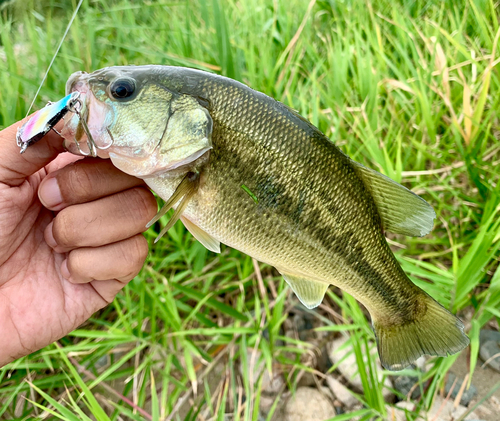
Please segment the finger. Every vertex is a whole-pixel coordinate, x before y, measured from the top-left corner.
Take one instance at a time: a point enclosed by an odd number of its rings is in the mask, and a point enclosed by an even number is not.
[[[61,275],[71,282],[77,284],[88,283],[94,281],[114,280],[123,284],[119,287],[112,287],[114,294],[127,282],[134,278],[140,271],[146,259],[148,252],[148,244],[145,238],[140,234],[119,242],[96,248],[82,248],[71,251],[68,255],[67,259],[61,264]],[[108,296],[112,294],[105,294]]]
[[[55,159],[45,166],[47,173],[48,174],[52,173],[68,165],[76,162],[85,158],[84,156],[76,155],[69,152],[64,152],[59,154]]]
[[[108,196],[92,202],[67,207],[61,211],[47,227],[45,231],[45,237],[46,243],[59,253],[82,247],[97,247],[116,242],[133,236],[146,230],[146,224],[153,218],[157,211],[157,205],[156,200],[150,191],[141,187],[131,189]]]
[[[39,141],[27,149],[25,153],[20,154],[20,149],[17,145],[16,140],[17,129],[28,120],[24,119],[1,131],[0,132],[0,149],[2,152],[2,157],[0,161],[0,183],[4,183],[11,186],[17,186],[23,183],[25,178],[33,174],[53,160],[58,154],[64,151],[63,144],[63,139],[52,130]],[[64,122],[60,122],[56,127],[61,130]]]
[[[51,173],[43,180],[39,188],[39,198],[43,205],[49,209],[57,211],[71,205],[88,202],[124,190],[140,185],[144,184],[143,180],[133,177],[122,172],[115,167],[109,160],[105,160],[94,158],[86,158]]]

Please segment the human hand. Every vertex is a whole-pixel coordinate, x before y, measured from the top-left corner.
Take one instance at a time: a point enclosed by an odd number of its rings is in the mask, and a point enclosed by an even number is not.
[[[110,303],[121,288],[140,271],[147,255],[148,245],[142,234],[148,221],[155,215],[157,208],[156,200],[150,191],[144,188],[143,181],[120,172],[108,160],[84,159],[63,152],[62,139],[52,131],[21,155],[15,141],[18,123],[0,132],[0,367],[11,361],[48,345],[75,329],[95,312]]]

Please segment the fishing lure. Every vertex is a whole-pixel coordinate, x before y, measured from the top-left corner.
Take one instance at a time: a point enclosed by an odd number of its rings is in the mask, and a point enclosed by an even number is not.
[[[49,102],[47,106],[37,112],[22,126],[18,130],[16,137],[17,145],[21,148],[20,153],[24,153],[28,147],[37,142],[51,130],[52,130],[62,137],[62,135],[55,129],[55,125],[69,112],[76,114],[85,133],[87,142],[88,152],[82,150],[77,140],[74,141],[79,154],[83,156],[90,156],[97,157],[97,149],[106,149],[96,145],[91,134],[86,122],[86,118],[81,114],[82,106],[82,102],[80,98],[80,92],[73,92],[55,103]]]
[[[49,102],[47,106],[38,111],[23,125],[18,129],[16,137],[17,145],[21,148],[20,153],[24,153],[28,147],[37,142],[51,130],[59,134],[54,127],[68,112],[78,112],[77,106],[82,104],[79,99],[81,93],[77,92],[73,92],[62,99],[54,103]]]

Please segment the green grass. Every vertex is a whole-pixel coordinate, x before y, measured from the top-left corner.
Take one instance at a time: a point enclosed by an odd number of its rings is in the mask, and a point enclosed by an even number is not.
[[[66,78],[76,70],[91,71],[105,66],[149,63],[188,66],[216,72],[242,81],[298,110],[354,159],[410,187],[433,205],[438,216],[433,233],[423,238],[390,237],[400,263],[413,280],[448,308],[465,317],[471,338],[470,371],[476,369],[480,328],[500,315],[500,270],[497,263],[500,244],[499,97],[498,50],[499,18],[493,0],[446,1],[401,0],[397,1],[325,0],[310,1],[220,0],[153,1],[85,0],[38,97],[36,108],[63,96]],[[301,372],[313,370],[308,355],[317,351],[316,346],[284,335],[282,324],[295,311],[296,300],[275,270],[224,246],[219,256],[205,250],[179,223],[154,245],[158,225],[147,232],[151,252],[143,272],[108,306],[80,328],[53,345],[0,369],[0,419],[79,419],[224,420],[224,414],[233,414],[233,420],[256,420],[263,374],[255,376],[252,368],[262,362],[266,370],[283,373],[287,389],[294,390]],[[66,0],[29,3],[19,0],[0,11],[0,126],[6,126],[25,116],[77,2]],[[334,419],[346,420],[357,414],[363,420],[384,418],[386,412],[374,357],[363,359],[374,338],[366,314],[354,299],[331,288],[322,307],[312,313],[330,340],[347,331],[366,392],[358,397],[365,408]],[[419,375],[424,397],[417,402],[417,410],[428,409],[455,357],[433,359],[430,371]]]

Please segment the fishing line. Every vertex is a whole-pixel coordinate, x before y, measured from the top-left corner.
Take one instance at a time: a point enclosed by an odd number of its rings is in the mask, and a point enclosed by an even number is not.
[[[83,0],[80,0],[69,22],[64,34],[50,63],[40,85],[30,106],[26,114],[25,119],[29,114],[34,104],[43,85],[54,62],[65,39],[79,10],[79,9],[83,2]]]

